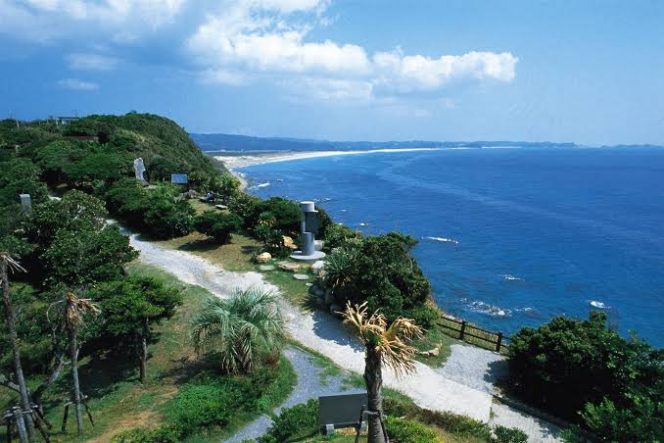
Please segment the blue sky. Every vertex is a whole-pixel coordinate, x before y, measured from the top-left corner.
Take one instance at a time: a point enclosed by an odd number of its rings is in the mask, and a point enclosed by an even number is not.
[[[190,131],[345,140],[489,140],[572,141],[588,144],[664,143],[664,2],[657,0],[458,0],[403,1],[391,0],[0,0],[0,116],[26,119],[95,113],[153,112],[171,117]]]

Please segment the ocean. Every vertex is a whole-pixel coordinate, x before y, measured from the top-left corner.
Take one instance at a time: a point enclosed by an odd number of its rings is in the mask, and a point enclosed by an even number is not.
[[[250,192],[262,197],[281,196],[297,200],[313,200],[330,213],[335,220],[369,235],[399,230],[420,240],[413,252],[431,283],[436,301],[447,312],[493,330],[511,334],[523,326],[537,326],[558,315],[586,318],[592,308],[606,312],[612,325],[625,334],[633,332],[657,347],[664,347],[664,153],[664,148],[515,148],[447,149],[437,151],[380,153],[319,158],[256,165],[240,169],[250,181]]]

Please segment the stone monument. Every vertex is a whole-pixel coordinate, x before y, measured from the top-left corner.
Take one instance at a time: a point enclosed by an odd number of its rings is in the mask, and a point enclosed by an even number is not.
[[[19,194],[22,210],[25,213],[30,213],[32,209],[31,195],[29,194]]]
[[[299,203],[302,212],[300,246],[300,250],[291,255],[292,259],[306,261],[315,261],[325,257],[325,253],[316,249],[315,235],[318,231],[320,224],[318,213],[315,208],[315,203],[311,201],[303,201]]]
[[[133,163],[135,174],[136,179],[140,181],[142,183],[146,183],[146,178],[145,180],[144,174],[146,170],[143,159],[139,157],[133,161]]]

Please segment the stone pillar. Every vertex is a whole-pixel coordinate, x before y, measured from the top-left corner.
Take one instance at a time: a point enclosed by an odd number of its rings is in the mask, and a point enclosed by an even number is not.
[[[30,213],[32,209],[31,195],[29,194],[19,194],[22,210],[25,213]]]
[[[315,203],[311,201],[300,201],[300,207],[302,214],[301,223],[300,246],[300,250],[293,254],[291,257],[298,260],[316,260],[325,256],[324,253],[316,249],[315,234],[318,230],[319,226],[319,221],[318,212],[315,207]]]

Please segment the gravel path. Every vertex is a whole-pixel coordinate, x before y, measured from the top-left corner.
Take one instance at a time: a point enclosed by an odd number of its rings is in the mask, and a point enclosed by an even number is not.
[[[310,355],[303,351],[293,347],[288,347],[284,353],[293,366],[298,378],[297,383],[287,400],[272,412],[276,415],[283,409],[291,407],[322,395],[331,395],[346,392],[354,392],[358,390],[344,385],[344,380],[348,374],[326,375],[324,368],[315,364]],[[264,434],[271,425],[271,419],[266,415],[262,415],[225,442],[228,443],[239,443],[247,439],[255,439]]]
[[[398,379],[389,369],[383,373],[384,384],[407,395],[421,407],[433,410],[446,411],[468,416],[482,421],[520,428],[527,432],[532,442],[556,442],[556,429],[532,417],[521,414],[504,405],[493,404],[491,374],[487,369],[497,357],[492,357],[493,353],[468,346],[459,346],[454,348],[447,365],[441,369],[433,369],[421,363],[416,364],[416,373]],[[203,287],[219,297],[225,297],[235,288],[255,287],[267,290],[278,291],[277,287],[264,281],[262,275],[256,272],[239,273],[226,271],[204,259],[187,252],[168,249],[143,240],[134,234],[130,236],[131,245],[141,252],[140,260],[171,273],[184,282]],[[282,307],[288,331],[293,338],[307,347],[318,351],[343,368],[360,373],[365,369],[362,346],[340,325],[338,320],[323,312],[306,313],[284,301]]]

